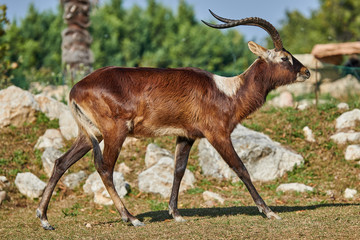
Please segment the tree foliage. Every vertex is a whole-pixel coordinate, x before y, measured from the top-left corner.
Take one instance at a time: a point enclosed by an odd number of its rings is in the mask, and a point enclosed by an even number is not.
[[[9,48],[9,43],[4,41],[0,41],[0,89],[6,87],[10,84],[11,76],[11,64],[9,60],[7,59],[7,55]],[[9,22],[6,15],[7,8],[6,5],[0,5],[0,37],[2,37],[5,35],[6,31],[5,32],[5,27]]]
[[[244,39],[237,31],[233,30],[223,32],[208,28],[196,21],[193,8],[183,0],[179,1],[179,5],[176,13],[154,0],[148,0],[146,9],[135,5],[129,9],[122,9],[121,0],[112,0],[94,11],[92,18],[92,25],[90,31],[94,41],[92,47],[95,57],[95,68],[108,65],[117,65],[133,67],[140,66],[165,67],[183,67],[190,66],[203,68],[212,71],[225,71],[238,72],[247,67],[252,57],[248,52]],[[108,24],[100,24],[104,21]]]
[[[249,65],[254,58],[248,49],[243,37],[235,30],[221,31],[209,28],[198,22],[195,17],[193,8],[184,0],[179,1],[178,9],[174,11],[155,0],[148,0],[146,8],[135,5],[128,9],[123,8],[122,0],[110,0],[92,10],[90,32],[93,39],[92,48],[95,58],[94,69],[110,65],[134,67],[138,66],[165,67],[197,67],[216,72],[222,72],[229,75],[239,73]],[[6,59],[19,65],[13,72],[13,83],[24,88],[29,87],[29,82],[37,80],[49,84],[61,82],[62,65],[61,60],[61,32],[65,27],[62,17],[62,10],[60,5],[57,12],[48,11],[40,12],[31,4],[26,15],[19,23],[15,20],[7,27],[5,36],[0,39],[0,44],[5,43],[9,44]]]
[[[61,31],[64,27],[64,26],[60,10],[57,14],[50,11],[39,12],[32,3],[29,5],[28,11],[24,19],[21,20],[19,25],[15,19],[8,27],[4,36],[0,41],[8,43],[10,45],[6,59],[19,66],[18,68],[13,71],[14,78],[13,76],[12,82],[20,87],[27,88],[30,82],[40,78],[43,81],[47,83],[54,83],[56,77],[53,75],[61,71]]]
[[[306,17],[298,11],[287,12],[280,31],[284,44],[290,51],[298,53],[309,53],[314,45],[320,43],[338,42],[359,41],[360,39],[360,1],[356,0],[319,0],[320,4],[320,8],[312,11],[309,17]]]
[[[133,67],[140,66],[163,67],[197,67],[220,74],[229,75],[238,73],[247,68],[254,58],[248,49],[243,37],[235,29],[222,31],[206,27],[196,19],[193,8],[184,0],[179,0],[178,9],[174,11],[155,0],[147,0],[146,8],[135,5],[127,10],[123,6],[123,0],[108,0],[103,4],[92,9],[90,33],[93,39],[92,48],[95,58],[94,68],[112,65]],[[58,83],[62,81],[61,44],[61,33],[65,27],[62,17],[62,9],[60,5],[56,12],[48,11],[40,12],[31,4],[26,15],[20,22],[14,20],[9,25],[3,19],[0,26],[2,36],[0,40],[2,68],[7,65],[6,71],[2,71],[2,77],[7,77],[7,82],[10,78],[14,84],[27,88],[31,81],[41,81],[45,83]],[[286,48],[294,53],[309,53],[315,44],[320,43],[354,41],[360,40],[360,0],[319,0],[320,7],[306,16],[296,10],[287,12],[279,30]],[[272,47],[271,39],[268,47]],[[15,66],[13,70],[10,66]]]

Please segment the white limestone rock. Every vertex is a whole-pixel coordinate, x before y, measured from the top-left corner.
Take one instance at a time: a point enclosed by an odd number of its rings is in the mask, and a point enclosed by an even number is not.
[[[93,172],[87,179],[83,187],[84,192],[89,195],[94,195],[94,202],[98,204],[105,205],[112,205],[113,203],[110,196],[105,187],[98,172]],[[116,191],[122,199],[127,193],[130,188],[130,185],[125,180],[122,173],[114,171],[113,175],[113,179]]]
[[[67,111],[64,111],[60,114],[59,119],[60,130],[62,135],[66,140],[70,140],[77,137],[78,135],[78,126],[75,120],[72,115],[70,110],[65,110]]]
[[[41,157],[44,170],[47,176],[50,177],[52,173],[53,169],[56,159],[60,158],[63,154],[61,151],[52,147],[48,147],[50,148],[46,148]]]
[[[305,101],[299,103],[298,104],[296,108],[296,109],[301,110],[301,111],[306,109],[310,107],[311,105],[311,104]]]
[[[54,100],[56,99],[50,98],[41,94],[37,94],[39,95],[35,95],[35,99],[39,105],[40,109],[40,111],[44,113],[48,118],[52,120],[55,119],[59,119],[62,112],[65,111],[69,111],[69,108],[64,103]]]
[[[342,131],[350,129],[355,127],[357,122],[360,121],[360,110],[358,109],[354,109],[354,110],[346,112],[339,116],[336,120],[336,127],[337,131]]]
[[[154,165],[163,157],[168,157],[173,158],[173,156],[171,152],[165,149],[161,148],[155,144],[151,143],[147,146],[145,157],[145,164],[147,168],[148,168]]]
[[[295,165],[299,165],[305,161],[302,156],[281,146],[278,142],[273,141],[267,136],[263,134],[246,128],[239,124],[230,136],[237,153],[244,163],[253,181],[269,181],[281,176],[288,171],[291,171]],[[202,139],[199,144],[199,162],[205,176],[206,175],[221,179],[232,179],[234,178],[238,179],[236,174],[230,168],[206,139]]]
[[[6,192],[4,191],[0,191],[0,206],[2,203],[6,198]]]
[[[316,142],[316,141],[313,134],[311,129],[307,126],[306,125],[303,129],[304,134],[305,138],[306,141],[309,142]]]
[[[355,160],[360,159],[360,145],[350,145],[346,148],[345,155],[345,160]]]
[[[10,182],[8,180],[5,176],[0,176],[0,190],[4,190],[6,188],[10,186]]]
[[[118,172],[122,173],[123,174],[128,174],[132,172],[133,170],[129,167],[123,162],[119,164],[118,168]]]
[[[346,190],[344,192],[344,197],[348,199],[350,199],[354,198],[357,193],[357,190],[348,188],[346,188]]]
[[[329,138],[331,139],[336,143],[342,145],[348,143],[360,143],[360,132],[348,131],[350,132],[340,132],[333,135]]]
[[[67,100],[70,90],[69,86],[65,85],[43,85],[38,82],[34,82],[30,84],[30,91],[36,93],[42,92],[41,93],[41,94],[49,98],[52,98],[57,100],[58,101]]]
[[[11,125],[18,127],[22,126],[26,122],[34,122],[36,118],[35,115],[39,109],[39,105],[35,100],[32,94],[19,88],[14,86],[11,86],[5,89],[0,90],[0,128],[5,127]]]
[[[137,138],[133,137],[127,137],[122,145],[122,150],[123,148],[136,143],[138,141],[139,141]],[[104,150],[104,141],[102,140],[99,144],[100,148],[103,153]]]
[[[78,172],[69,174],[65,176],[62,182],[69,188],[72,189],[74,189],[79,186],[82,181],[86,179],[87,175],[84,171],[80,171]]]
[[[320,93],[325,94],[329,93],[332,97],[337,98],[350,94],[358,94],[360,91],[360,84],[357,78],[352,75],[348,74],[348,75],[342,78],[332,82],[326,82],[321,84],[320,87]]]
[[[137,142],[140,140],[134,137],[127,137],[124,142],[122,146],[123,147],[125,147],[129,145],[136,144],[136,142]]]
[[[173,183],[174,173],[174,159],[169,157],[161,157],[159,161],[154,165],[139,174],[138,179],[139,188],[142,192],[159,193],[162,197],[167,198],[171,195],[171,188]],[[193,173],[187,169],[186,170],[184,176],[181,183],[179,192],[182,192],[190,188],[192,188],[195,181],[195,178]]]
[[[316,105],[316,99],[304,99],[296,103],[296,109],[300,110],[304,110],[314,105]],[[320,105],[321,105],[325,104],[329,102],[328,100],[320,99],[319,99],[317,104]]]
[[[273,106],[282,108],[285,107],[293,107],[294,103],[292,94],[290,92],[286,91],[282,92],[281,92],[279,96],[276,97],[270,101],[268,102]]]
[[[344,111],[350,110],[349,109],[349,105],[347,103],[341,102],[343,103],[339,103],[337,106],[338,109]]]
[[[203,195],[203,199],[206,201],[210,201],[215,200],[222,204],[224,204],[224,200],[225,201],[219,194],[212,192],[208,191],[204,191],[202,195]]]
[[[24,172],[26,173],[18,173],[15,180],[15,184],[19,191],[24,195],[32,199],[37,198],[39,198],[42,194],[46,186],[46,183],[42,181],[36,176],[33,174],[29,172]]]
[[[310,191],[310,192],[314,191],[314,188],[306,185],[305,184],[297,183],[287,183],[285,184],[281,184],[277,187],[276,191],[288,192],[289,191],[303,192]]]
[[[63,139],[61,134],[59,130],[55,129],[47,129],[43,136],[40,137],[37,142],[35,146],[35,149],[53,148],[58,149],[62,148],[64,145]]]

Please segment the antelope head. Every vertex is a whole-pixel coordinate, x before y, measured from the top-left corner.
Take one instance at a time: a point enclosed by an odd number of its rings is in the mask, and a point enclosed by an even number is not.
[[[270,75],[269,77],[274,83],[275,87],[296,82],[302,82],[309,78],[310,74],[309,70],[288,51],[283,46],[282,41],[278,32],[272,24],[261,18],[255,17],[245,18],[238,20],[234,20],[221,17],[209,10],[213,16],[225,24],[213,24],[203,21],[209,27],[220,29],[229,28],[241,25],[248,25],[260,27],[268,33],[272,39],[275,49],[268,49],[252,41],[248,42],[248,46],[251,52],[258,56],[258,61],[265,63],[269,66]]]

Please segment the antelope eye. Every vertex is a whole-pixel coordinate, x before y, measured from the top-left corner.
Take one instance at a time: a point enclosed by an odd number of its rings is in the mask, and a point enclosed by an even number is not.
[[[282,61],[288,61],[289,60],[288,57],[282,57],[282,59],[281,57]]]

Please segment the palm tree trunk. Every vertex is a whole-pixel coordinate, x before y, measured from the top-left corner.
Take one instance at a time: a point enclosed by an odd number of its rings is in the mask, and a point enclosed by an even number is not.
[[[62,33],[62,59],[65,69],[65,77],[67,84],[72,86],[84,76],[91,72],[94,59],[93,54],[90,47],[92,39],[87,29],[90,25],[90,11],[91,7],[90,0],[61,0],[64,8],[64,12],[63,19],[68,26]]]

